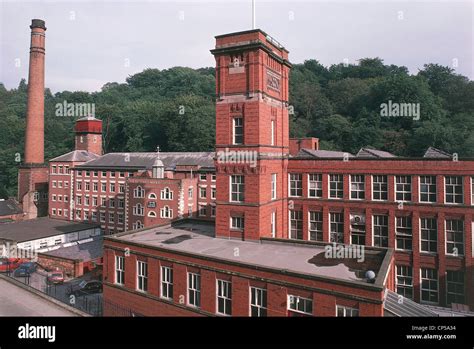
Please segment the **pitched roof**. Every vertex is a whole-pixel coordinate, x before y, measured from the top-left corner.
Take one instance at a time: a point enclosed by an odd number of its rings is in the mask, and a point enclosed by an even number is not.
[[[9,199],[5,200],[0,200],[0,216],[7,216],[17,214],[19,214],[23,212],[22,208],[13,200],[12,199]]]
[[[425,306],[421,304],[417,303],[394,292],[386,288],[384,298],[384,310],[395,316],[400,317],[435,317],[439,315]]]
[[[151,169],[158,157],[162,161],[166,170],[174,170],[178,166],[198,166],[204,168],[214,168],[214,152],[162,152],[158,153],[154,152],[138,152],[136,153],[108,153],[94,160],[89,161],[76,167],[78,169],[106,169],[110,168],[121,169]]]
[[[83,150],[75,150],[52,159],[50,161],[72,162],[85,162],[99,158],[99,155]]]
[[[442,150],[434,148],[435,147],[429,147],[426,151],[423,157],[426,158],[447,158],[451,159],[452,158],[452,154],[450,154]]]
[[[360,157],[379,158],[389,158],[396,157],[395,155],[389,152],[384,151],[376,149],[369,147],[362,147],[356,155],[356,157]]]
[[[337,151],[323,150],[301,149],[296,156],[299,157],[304,157],[325,158],[342,158],[347,157],[352,158],[355,156],[352,154],[347,152]]]
[[[90,261],[102,257],[103,253],[103,237],[96,237],[81,241],[77,241],[60,245],[58,248],[45,252],[42,254],[70,259],[86,261]]]

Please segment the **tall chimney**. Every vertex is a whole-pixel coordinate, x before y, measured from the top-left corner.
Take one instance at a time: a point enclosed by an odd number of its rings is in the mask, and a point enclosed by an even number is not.
[[[31,30],[30,61],[29,66],[28,91],[27,113],[26,120],[25,147],[25,154],[24,163],[29,164],[44,164],[44,78],[45,56],[45,33],[46,29],[44,21],[39,19],[32,19]]]
[[[44,163],[44,73],[45,51],[45,33],[46,29],[44,20],[33,19],[30,27],[31,31],[30,59],[28,85],[28,94],[25,139],[25,154],[23,163],[20,165],[18,175],[18,199],[22,205],[25,219],[31,219],[47,215],[48,211],[48,181],[49,169],[48,165]]]

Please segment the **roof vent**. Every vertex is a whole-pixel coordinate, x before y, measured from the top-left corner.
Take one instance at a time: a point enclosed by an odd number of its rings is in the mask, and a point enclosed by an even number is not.
[[[366,278],[368,282],[373,283],[375,282],[376,275],[374,271],[370,270],[368,270],[365,274],[365,278]]]

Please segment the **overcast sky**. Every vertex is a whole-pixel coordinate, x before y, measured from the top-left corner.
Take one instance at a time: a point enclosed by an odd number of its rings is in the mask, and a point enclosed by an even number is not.
[[[16,88],[21,78],[27,78],[30,26],[32,17],[46,20],[46,85],[54,92],[65,90],[97,91],[107,82],[124,82],[126,77],[147,68],[166,69],[175,66],[203,67],[215,65],[209,50],[214,46],[214,35],[251,29],[251,0],[229,1],[151,1],[40,0],[34,1],[0,0],[0,81],[8,88]],[[474,11],[473,1],[332,1],[268,1],[257,0],[256,9],[257,26],[278,40],[289,50],[291,63],[301,63],[307,59],[316,59],[325,65],[343,62],[346,58],[351,64],[364,57],[381,57],[387,64],[406,65],[413,74],[426,63],[437,63],[453,67],[456,71],[473,79],[474,73],[473,35]]]

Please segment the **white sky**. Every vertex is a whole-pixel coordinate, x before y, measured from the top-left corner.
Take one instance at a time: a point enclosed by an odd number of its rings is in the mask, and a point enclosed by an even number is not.
[[[31,18],[40,18],[46,20],[46,85],[54,92],[65,90],[98,91],[106,82],[124,82],[126,77],[147,68],[167,69],[174,66],[205,67],[215,65],[209,50],[214,46],[214,35],[251,29],[251,0],[229,1],[151,1],[41,0],[32,1],[0,0],[0,81],[8,88],[16,88],[21,78],[27,78],[30,28]],[[363,57],[380,57],[388,64],[405,65],[415,74],[426,63],[436,63],[453,67],[456,71],[473,79],[474,73],[473,33],[474,13],[473,1],[324,1],[312,0],[304,1],[256,0],[257,26],[279,41],[289,50],[291,63],[301,63],[307,59],[316,59],[326,66],[348,59],[351,63]],[[19,58],[20,66],[15,65]]]

